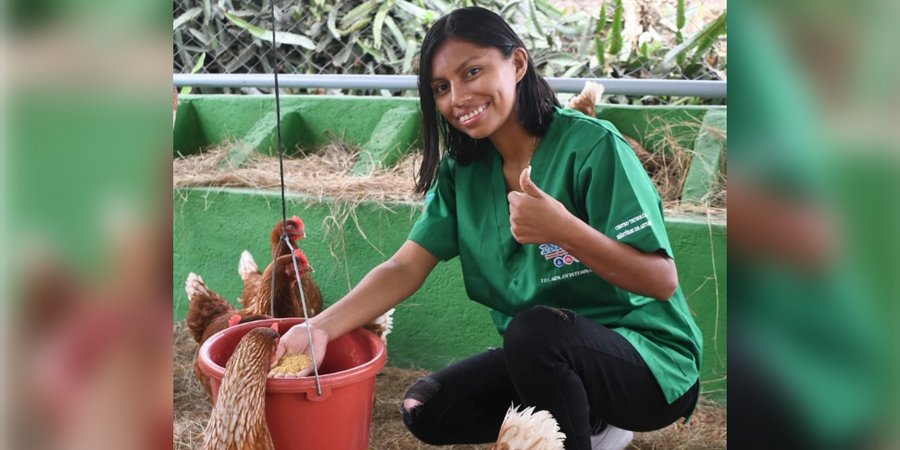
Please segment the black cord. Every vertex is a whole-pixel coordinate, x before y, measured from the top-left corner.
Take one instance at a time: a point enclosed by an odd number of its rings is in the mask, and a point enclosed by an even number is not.
[[[286,205],[283,158],[284,154],[283,149],[278,74],[279,68],[276,42],[276,31],[275,0],[270,0],[272,19],[272,38],[271,45],[273,57],[273,67],[276,110],[277,138],[279,161],[281,192],[282,214],[282,232],[281,239],[272,257],[272,263],[270,305],[271,317],[275,318],[274,304],[275,300],[275,279],[276,275],[275,260],[283,242],[286,243],[291,253],[295,276],[297,281],[297,288],[300,294],[305,323],[309,320],[306,301],[302,288],[297,259],[286,231],[287,224],[286,215]],[[319,375],[319,369],[316,360],[316,355],[311,333],[311,328],[307,327],[308,342],[313,362],[314,373],[316,382],[317,393],[321,398],[322,390]]]
[[[278,77],[279,67],[276,42],[276,31],[275,0],[270,0],[272,20],[272,39],[271,44],[273,64],[274,87],[276,110],[277,146],[279,161],[281,193],[282,219],[282,238],[287,239],[286,228],[287,224],[286,217],[286,204],[284,175],[282,133],[280,105],[280,97]],[[270,307],[271,317],[275,318],[274,306],[275,286],[275,274],[273,269],[271,288]],[[276,251],[273,255],[273,264],[278,253]],[[282,245],[280,241],[278,248]]]

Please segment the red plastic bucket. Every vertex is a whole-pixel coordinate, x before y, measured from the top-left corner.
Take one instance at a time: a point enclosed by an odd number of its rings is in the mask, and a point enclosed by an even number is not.
[[[314,377],[299,379],[271,379],[267,380],[266,416],[276,450],[368,450],[374,395],[375,376],[385,365],[387,357],[384,342],[374,334],[363,329],[358,329],[329,343],[324,361],[319,369],[322,395],[318,395]],[[287,318],[262,320],[238,325],[215,334],[200,347],[199,356],[201,370],[210,377],[214,404],[224,373],[224,366],[242,337],[253,328],[278,323],[281,335],[295,324],[302,323],[304,319]]]

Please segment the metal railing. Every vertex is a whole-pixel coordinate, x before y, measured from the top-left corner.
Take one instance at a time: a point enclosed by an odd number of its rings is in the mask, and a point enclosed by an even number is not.
[[[650,95],[659,96],[676,96],[710,98],[727,98],[727,83],[723,81],[670,80],[654,79],[624,79],[562,78],[552,77],[547,79],[553,89],[562,93],[576,93],[581,91],[586,81],[594,81],[604,84],[605,94],[636,96]],[[410,75],[313,75],[279,74],[279,84],[281,88],[312,89],[326,89],[385,90],[396,91],[417,89],[417,77]],[[274,78],[272,74],[173,74],[174,85],[181,87],[187,86],[211,88],[274,88]]]

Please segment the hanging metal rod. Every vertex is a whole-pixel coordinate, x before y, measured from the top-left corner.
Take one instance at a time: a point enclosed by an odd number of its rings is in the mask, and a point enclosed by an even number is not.
[[[605,89],[604,94],[640,96],[648,95],[661,96],[676,96],[714,98],[727,98],[727,82],[723,81],[669,80],[655,79],[631,79],[559,78],[551,77],[547,79],[553,89],[562,93],[579,93],[587,80],[603,83]],[[313,75],[279,74],[279,85],[283,88],[365,89],[410,90],[417,90],[417,77],[408,75]],[[237,88],[272,88],[274,84],[273,74],[173,74],[174,84],[179,87],[186,86],[220,88],[226,87]]]

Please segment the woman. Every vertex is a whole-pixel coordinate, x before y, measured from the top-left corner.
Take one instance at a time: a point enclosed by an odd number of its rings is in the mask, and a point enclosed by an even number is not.
[[[438,262],[459,256],[468,296],[489,307],[505,346],[463,360],[416,382],[409,390],[403,405],[404,421],[412,433],[425,442],[436,445],[493,442],[510,403],[532,406],[551,412],[567,437],[566,449],[624,448],[631,439],[631,430],[655,430],[689,415],[697,402],[701,337],[681,293],[663,220],[660,198],[634,153],[612,125],[560,107],[547,83],[538,75],[522,42],[499,15],[481,8],[463,8],[436,21],[423,42],[419,72],[419,91],[424,120],[424,157],[416,187],[417,193],[431,189],[425,210],[399,251],[372,271],[340,301],[310,321],[317,359],[323,358],[329,341],[374,319],[415,292]],[[294,327],[282,339],[277,353],[308,351],[306,328]]]

